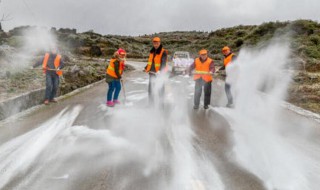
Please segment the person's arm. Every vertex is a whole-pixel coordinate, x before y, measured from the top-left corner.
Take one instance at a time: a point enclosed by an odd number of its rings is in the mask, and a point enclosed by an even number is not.
[[[235,61],[237,58],[237,56],[235,55],[233,55],[231,62]],[[218,69],[221,70],[225,70],[226,69],[224,64],[221,68]]]
[[[63,60],[61,58],[60,63],[59,69],[63,69],[65,66],[65,64]]]
[[[162,55],[161,60],[160,71],[162,71],[165,67],[166,69],[167,59],[167,51],[164,51]]]
[[[190,75],[191,75],[193,70],[195,69],[195,61],[189,66],[188,73]]]
[[[42,64],[44,60],[44,58],[42,58],[41,61],[36,62],[32,67],[35,68],[41,65],[42,65]]]
[[[231,62],[236,61],[237,57],[236,55],[233,55]]]
[[[119,80],[120,78],[121,80],[121,76],[119,72],[119,68],[120,64],[119,61],[115,61],[114,63],[115,69],[115,73]]]
[[[108,60],[106,58],[106,65],[105,70],[106,72],[109,65],[110,64]]]
[[[148,65],[149,63],[149,59],[147,63],[146,65],[147,66],[145,66],[143,71],[146,72],[147,70]]]
[[[210,64],[210,69],[209,69],[211,73],[215,73],[215,67],[213,59],[212,62]]]
[[[223,64],[223,66],[219,68],[219,72],[221,70],[225,70],[225,66]]]

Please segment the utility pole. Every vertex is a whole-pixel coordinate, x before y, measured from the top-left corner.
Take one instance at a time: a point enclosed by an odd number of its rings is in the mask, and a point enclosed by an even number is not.
[[[4,31],[2,29],[1,21],[0,24],[0,31]],[[1,7],[1,0],[0,1],[0,9]]]

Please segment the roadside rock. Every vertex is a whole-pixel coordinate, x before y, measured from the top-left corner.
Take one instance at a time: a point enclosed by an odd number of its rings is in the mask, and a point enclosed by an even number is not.
[[[82,70],[79,71],[79,76],[82,77],[86,76],[86,73]]]
[[[79,73],[78,72],[80,71],[80,67],[76,65],[75,65],[71,68],[71,72],[70,70],[71,74]]]
[[[91,45],[90,51],[90,55],[93,56],[98,57],[102,55],[102,52],[100,47],[98,46],[94,46],[96,45],[92,46]]]

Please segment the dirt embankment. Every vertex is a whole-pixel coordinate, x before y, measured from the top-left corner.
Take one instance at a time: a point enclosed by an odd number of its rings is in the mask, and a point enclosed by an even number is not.
[[[292,103],[298,106],[316,113],[320,113],[320,72],[307,72],[299,71],[294,74],[293,79],[293,80],[290,87],[289,86],[288,98],[288,102]]]

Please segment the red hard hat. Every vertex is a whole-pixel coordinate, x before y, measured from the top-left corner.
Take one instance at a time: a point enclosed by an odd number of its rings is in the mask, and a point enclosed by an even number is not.
[[[120,48],[117,50],[117,53],[120,55],[125,55],[126,53],[126,51],[124,49]]]

